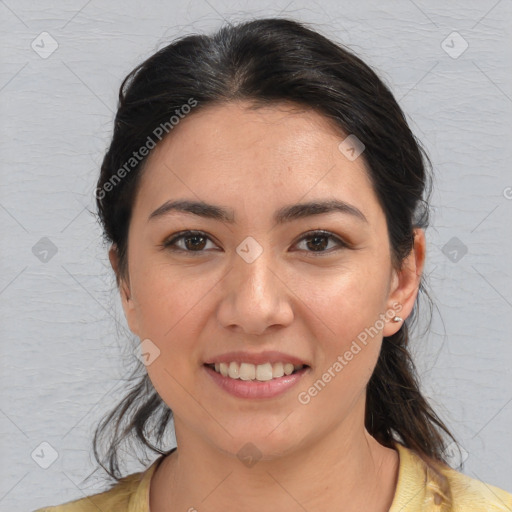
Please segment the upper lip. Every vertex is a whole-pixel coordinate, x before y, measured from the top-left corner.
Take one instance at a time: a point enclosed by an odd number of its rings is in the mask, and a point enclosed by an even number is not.
[[[269,362],[273,364],[278,362],[287,363],[291,363],[295,365],[302,365],[309,366],[305,361],[295,356],[276,351],[266,351],[257,353],[251,352],[236,351],[210,357],[204,364],[227,363],[233,362],[244,363],[251,363],[255,365],[265,364]]]

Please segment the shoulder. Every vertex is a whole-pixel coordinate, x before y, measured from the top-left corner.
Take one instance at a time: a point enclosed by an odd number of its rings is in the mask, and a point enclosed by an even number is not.
[[[113,512],[125,512],[129,510],[135,505],[139,511],[144,506],[147,495],[146,488],[149,484],[149,480],[154,468],[153,464],[149,469],[143,472],[134,473],[123,478],[111,486],[111,488],[103,492],[55,506],[49,506],[35,510],[34,512],[99,512],[97,510]]]
[[[491,512],[510,512],[512,509],[512,494],[500,488],[471,477],[467,475],[448,467],[444,467],[441,472],[447,479],[451,495],[452,505],[452,512],[459,512],[482,511]]]
[[[397,443],[396,445],[400,454],[402,474],[402,487],[407,487],[409,492],[416,493],[417,505],[417,510],[444,512],[512,512],[512,494],[502,489],[469,476],[442,463],[424,458],[414,451]],[[413,506],[412,510],[416,510]]]

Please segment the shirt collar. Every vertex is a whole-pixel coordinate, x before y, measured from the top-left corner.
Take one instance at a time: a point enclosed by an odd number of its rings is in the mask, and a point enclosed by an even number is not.
[[[166,454],[163,454],[155,460],[147,470],[141,473],[139,478],[136,482],[129,502],[127,512],[149,512],[150,486],[151,479],[156,469],[165,458]],[[171,452],[175,450],[175,447]]]
[[[395,441],[394,445],[399,454],[400,461],[398,479],[394,497],[389,512],[404,512],[408,511],[427,512],[448,512],[452,511],[451,502],[451,497],[447,478],[442,473],[438,464],[433,461],[427,461],[415,452]]]

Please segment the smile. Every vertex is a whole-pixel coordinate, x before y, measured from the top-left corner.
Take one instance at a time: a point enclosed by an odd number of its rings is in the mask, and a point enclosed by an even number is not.
[[[217,363],[207,365],[223,376],[233,379],[238,379],[248,381],[253,380],[262,381],[266,381],[290,375],[297,371],[302,369],[305,365],[294,365],[291,363],[284,363],[280,362],[274,363],[267,363],[255,365],[251,363],[244,362],[240,363],[234,361],[229,363]]]
[[[203,367],[212,380],[223,390],[236,397],[241,398],[265,399],[275,397],[282,394],[297,384],[300,380],[311,368],[306,365],[294,365],[290,363],[267,363],[256,365],[249,363],[230,362],[226,363],[204,364]]]

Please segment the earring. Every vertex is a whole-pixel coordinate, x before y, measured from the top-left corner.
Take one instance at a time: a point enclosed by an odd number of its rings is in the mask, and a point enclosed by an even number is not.
[[[396,315],[393,319],[393,321],[398,323],[399,322],[403,321],[403,319],[401,317],[397,316]]]

